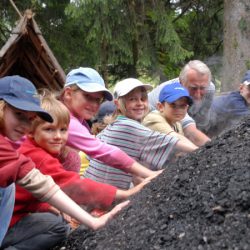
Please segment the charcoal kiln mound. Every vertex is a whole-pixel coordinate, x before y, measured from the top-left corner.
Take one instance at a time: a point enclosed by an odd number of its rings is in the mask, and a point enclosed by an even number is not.
[[[195,152],[181,158],[175,163],[169,165],[162,175],[154,180],[137,195],[131,199],[131,205],[128,207],[104,228],[95,232],[80,227],[71,234],[66,241],[55,249],[84,249],[113,249],[134,249],[151,249],[155,250],[162,249],[197,249],[201,250],[228,249],[250,249],[250,129],[250,118],[246,118],[243,122],[215,138],[209,143]]]

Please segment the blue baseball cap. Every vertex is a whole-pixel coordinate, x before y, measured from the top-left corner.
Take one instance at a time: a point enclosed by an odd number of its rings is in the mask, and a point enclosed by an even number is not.
[[[72,70],[67,74],[66,81],[64,88],[65,87],[75,84],[81,89],[86,92],[90,93],[99,92],[104,92],[104,95],[105,99],[110,101],[113,100],[113,96],[111,92],[107,89],[106,90],[105,84],[103,79],[95,69],[89,68],[80,67]]]
[[[246,85],[250,85],[250,70],[248,70],[245,74],[242,80],[242,83]]]
[[[49,113],[48,113],[40,107],[40,100],[35,87],[29,80],[20,76],[16,75],[12,76],[8,76],[1,78],[0,79],[0,98],[10,105],[20,110],[36,112],[39,117],[48,122],[53,122],[53,119]]]
[[[189,94],[188,90],[182,86],[179,82],[174,82],[164,86],[160,92],[159,97],[159,102],[164,103],[162,102],[172,103],[182,97],[186,97],[188,100],[189,105],[192,105],[193,101]]]

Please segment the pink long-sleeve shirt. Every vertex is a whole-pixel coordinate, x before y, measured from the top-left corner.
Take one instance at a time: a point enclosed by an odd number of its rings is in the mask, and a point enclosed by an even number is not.
[[[85,120],[81,121],[75,117],[71,113],[70,121],[69,130],[69,135],[67,145],[81,151],[85,152],[89,156],[102,162],[115,168],[121,169],[126,172],[129,172],[129,169],[136,160],[133,159],[124,152],[115,146],[109,145],[101,141],[93,135],[91,134],[88,126]]]

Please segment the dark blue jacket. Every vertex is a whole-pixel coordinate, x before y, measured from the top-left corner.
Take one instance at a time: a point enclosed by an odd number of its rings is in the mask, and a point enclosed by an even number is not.
[[[212,135],[216,135],[223,131],[225,129],[232,126],[233,125],[239,121],[242,117],[250,115],[250,110],[248,105],[244,98],[240,95],[239,91],[233,91],[228,94],[219,96],[216,96],[213,100],[211,107],[212,119],[212,123],[213,125],[210,130],[209,134]]]

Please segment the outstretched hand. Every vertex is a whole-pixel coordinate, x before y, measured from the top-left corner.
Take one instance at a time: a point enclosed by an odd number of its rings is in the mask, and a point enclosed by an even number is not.
[[[122,202],[115,206],[112,210],[107,213],[103,215],[98,218],[95,218],[96,222],[94,227],[92,228],[95,230],[100,228],[104,226],[111,220],[123,209],[131,202],[128,200],[123,202]]]
[[[161,174],[163,174],[161,173],[165,170],[163,169],[155,171],[154,170],[150,177],[147,178],[151,178],[151,180],[157,177]]]
[[[127,205],[131,202],[128,200],[123,202],[122,202],[118,204],[109,212],[111,217],[113,218],[114,217],[123,209],[127,206],[129,206]]]

